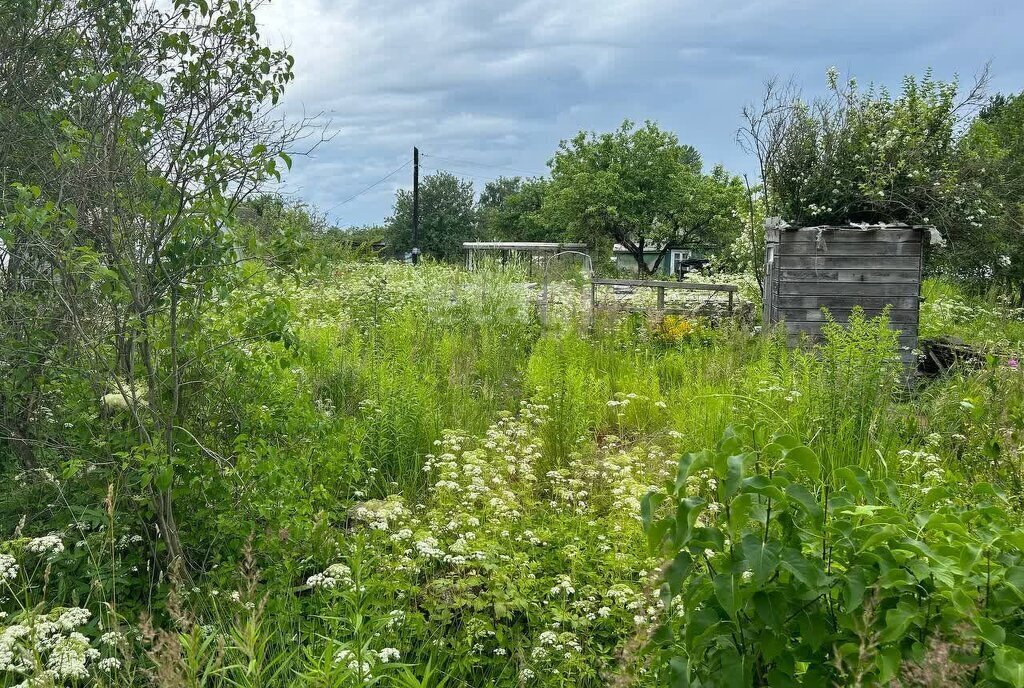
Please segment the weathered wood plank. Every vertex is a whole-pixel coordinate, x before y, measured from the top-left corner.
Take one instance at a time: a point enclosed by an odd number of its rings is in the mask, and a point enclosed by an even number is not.
[[[864,241],[862,242],[826,242],[822,244],[806,242],[782,243],[778,250],[778,255],[785,256],[830,255],[845,256],[902,256],[907,255],[918,256],[922,255],[922,243],[905,243]]]
[[[866,296],[889,297],[906,297],[917,296],[919,292],[919,286],[915,283],[902,282],[898,283],[880,283],[867,281],[855,283],[827,282],[785,282],[779,285],[778,295],[831,297],[832,296]]]
[[[712,284],[694,283],[682,281],[647,280],[594,278],[590,281],[593,285],[616,286],[628,286],[661,288],[702,291],[737,292],[738,286],[730,284]]]
[[[792,346],[804,340],[814,343],[821,343],[824,338],[820,333],[799,332],[787,334],[787,343]],[[919,345],[919,339],[915,336],[901,336],[897,340],[897,349],[901,352],[918,349]]]
[[[870,310],[880,310],[888,306],[894,309],[918,310],[920,301],[918,296],[899,296],[895,297],[877,296],[862,296],[854,294],[849,295],[821,296],[809,296],[779,295],[775,305],[781,309],[804,308],[818,308],[825,305],[831,309],[850,309],[857,306]]]
[[[820,334],[823,322],[817,321],[795,320],[786,320],[784,324],[789,334],[798,334],[802,333],[813,334]],[[918,326],[915,324],[894,325],[889,329],[900,330],[900,339],[913,337],[916,338],[918,333]]]
[[[825,241],[848,242],[854,243],[866,241],[907,242],[921,242],[923,238],[923,231],[919,229],[904,228],[862,230],[846,228],[827,228],[820,231],[820,238]],[[800,242],[815,243],[819,241],[819,230],[815,228],[803,228],[805,229],[786,230],[779,233],[778,237],[780,243]]]
[[[790,269],[781,271],[781,280],[792,282],[841,282],[846,283],[869,282],[882,282],[886,283],[901,282],[917,283],[920,277],[919,269],[915,268],[906,270],[873,270],[869,272],[856,268],[830,269],[823,270],[805,269]]]
[[[792,321],[803,322],[827,322],[828,318],[822,309],[812,308],[805,309],[795,308],[785,308],[780,305],[778,312],[779,319],[788,322]],[[889,312],[889,321],[894,325],[900,326],[905,325],[916,325],[918,321],[918,311],[909,309],[894,309]],[[843,323],[848,322],[853,309],[841,308],[829,308],[828,311],[833,320]],[[875,317],[881,314],[881,309],[864,310],[867,317]]]
[[[919,269],[921,261],[921,256],[841,256],[824,253],[811,256],[789,256],[781,255],[777,258],[780,269],[841,269],[884,270],[906,270]]]

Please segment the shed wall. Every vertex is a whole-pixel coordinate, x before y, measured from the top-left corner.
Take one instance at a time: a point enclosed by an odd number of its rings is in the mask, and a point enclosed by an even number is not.
[[[901,357],[909,368],[915,361],[912,351],[917,347],[921,280],[923,264],[923,231],[919,228],[877,228],[827,227],[829,228],[772,229],[767,232],[765,323],[784,322],[792,345],[805,335],[813,340],[820,338],[825,316],[821,309],[825,308],[839,321],[847,320],[854,307],[861,306],[868,316],[879,315],[888,305],[892,328],[900,330]]]

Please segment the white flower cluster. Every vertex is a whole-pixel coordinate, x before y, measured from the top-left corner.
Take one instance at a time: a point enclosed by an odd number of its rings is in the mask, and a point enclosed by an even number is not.
[[[130,549],[133,545],[137,545],[143,542],[142,536],[138,534],[127,534],[120,537],[117,542],[116,546],[119,551],[124,551]]]
[[[89,676],[89,665],[101,657],[99,650],[91,647],[89,639],[76,629],[88,622],[91,613],[87,610],[80,608],[55,609],[45,616],[29,615],[0,631],[0,672],[7,671],[31,677],[25,684],[38,685],[50,685],[84,679]]]
[[[340,587],[345,588],[353,586],[353,580],[351,576],[351,569],[346,565],[342,563],[336,563],[329,566],[323,572],[312,575],[307,580],[307,585],[313,588],[334,589]]]
[[[18,577],[19,569],[18,564],[15,558],[11,555],[0,553],[0,581],[10,581]]]
[[[373,662],[377,659],[384,664],[400,661],[401,654],[398,649],[388,647],[376,652],[364,650],[361,657],[348,648],[342,648],[336,651],[333,659],[335,664],[343,665],[350,671],[356,674],[360,679],[365,680],[369,678],[373,669]]]
[[[35,538],[29,541],[25,547],[26,551],[42,555],[45,554],[56,555],[64,551],[65,547],[60,536],[55,534],[51,534],[44,536]]]
[[[367,524],[372,528],[378,530],[388,530],[394,525],[408,518],[410,513],[400,495],[390,495],[384,500],[370,500],[356,506],[350,511],[350,515],[355,521]]]

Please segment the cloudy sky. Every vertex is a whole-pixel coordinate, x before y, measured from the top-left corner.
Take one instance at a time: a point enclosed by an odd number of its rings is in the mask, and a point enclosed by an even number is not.
[[[308,157],[296,159],[283,191],[315,205],[341,227],[380,222],[389,214],[395,189],[411,186],[411,167],[406,167],[366,192],[362,191],[411,160],[412,146],[421,147],[423,173],[445,168],[473,181],[477,189],[496,176],[542,174],[559,141],[581,130],[612,130],[625,118],[654,120],[700,150],[707,164],[720,162],[736,172],[752,171],[752,163],[734,141],[741,107],[758,96],[766,78],[795,78],[809,95],[823,88],[830,64],[866,83],[897,84],[901,76],[931,67],[941,79],[959,73],[965,82],[991,60],[994,90],[1024,91],[1024,2],[1017,0],[551,0],[275,0],[261,11],[265,39],[292,49],[297,77],[283,105],[292,116],[321,114],[334,137]]]

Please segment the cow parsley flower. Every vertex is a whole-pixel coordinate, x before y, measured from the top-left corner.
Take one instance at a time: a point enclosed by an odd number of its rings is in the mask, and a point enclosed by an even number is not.
[[[65,548],[60,536],[53,534],[48,535],[32,539],[26,546],[27,551],[38,554],[51,554],[55,555],[63,552]]]
[[[121,663],[119,659],[112,657],[107,657],[100,660],[97,664],[98,668],[107,673],[111,673],[121,668]]]
[[[315,574],[307,579],[307,585],[314,588],[334,589],[340,585],[345,587],[353,585],[353,581],[351,577],[351,569],[343,563],[336,563],[329,566],[324,572]]]
[[[86,624],[91,616],[91,613],[86,609],[77,607],[73,607],[65,610],[60,614],[56,622],[58,627],[65,631],[71,631],[80,626]]]
[[[16,559],[10,555],[0,553],[0,580],[14,580],[18,575],[18,565]]]

